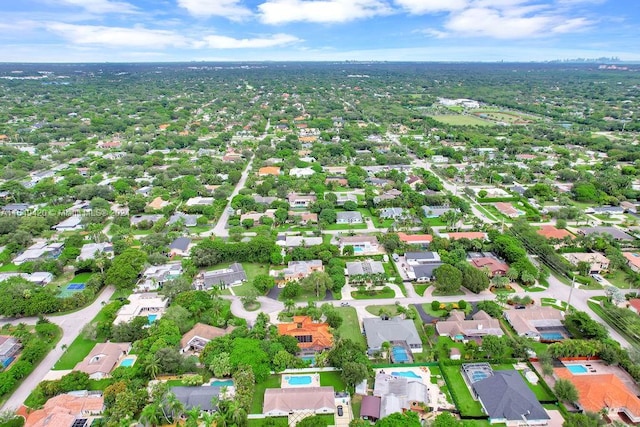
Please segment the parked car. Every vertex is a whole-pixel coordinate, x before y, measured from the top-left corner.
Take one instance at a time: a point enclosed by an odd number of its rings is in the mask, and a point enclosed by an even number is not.
[[[592,277],[598,282],[603,282],[604,278],[599,274],[591,274],[591,278]]]
[[[338,416],[342,417],[344,413],[343,410],[343,406],[338,404],[337,409]]]
[[[351,305],[347,302],[341,302],[341,303],[340,305],[344,307],[347,306]]]

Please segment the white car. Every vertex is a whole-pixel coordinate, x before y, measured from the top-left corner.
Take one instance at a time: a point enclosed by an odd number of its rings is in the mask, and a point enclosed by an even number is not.
[[[600,274],[591,274],[591,278],[592,276],[596,281],[601,283],[602,281],[603,283],[604,279]]]

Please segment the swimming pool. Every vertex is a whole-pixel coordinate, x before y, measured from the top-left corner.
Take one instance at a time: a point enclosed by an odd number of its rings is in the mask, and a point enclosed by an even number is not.
[[[151,314],[147,315],[148,320],[148,324],[151,324],[155,322],[158,316],[157,314]]]
[[[556,332],[544,332],[540,333],[541,340],[552,341],[560,341],[565,339],[565,338],[562,333]]]
[[[221,387],[230,387],[234,386],[234,384],[233,380],[215,380],[210,383],[210,386]]]
[[[136,360],[136,358],[132,357],[127,357],[120,362],[119,366],[124,367],[129,367],[133,366]]]
[[[393,376],[397,376],[411,378],[416,378],[420,379],[422,377],[421,376],[411,371],[403,371],[401,372],[391,372],[392,377]]]
[[[409,357],[408,353],[404,347],[400,346],[393,346],[392,349],[392,357],[394,362],[397,362],[404,363],[409,361]]]
[[[588,368],[583,365],[579,364],[573,364],[569,365],[566,365],[567,368],[571,373],[576,374],[580,374],[589,372]]]
[[[312,382],[312,377],[309,375],[300,375],[298,376],[287,376],[284,378],[286,382],[290,385],[296,386],[305,385],[310,385]]]
[[[362,253],[364,252],[364,248],[360,247],[357,247],[357,246],[353,248],[354,252],[354,254],[357,253]]]
[[[311,363],[310,364],[310,366],[314,366],[315,364],[315,355],[312,355],[308,356],[302,356],[300,357],[303,361]]]

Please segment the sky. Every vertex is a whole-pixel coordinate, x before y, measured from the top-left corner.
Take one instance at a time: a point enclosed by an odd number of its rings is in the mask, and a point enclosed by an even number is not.
[[[640,61],[640,1],[636,0],[0,0],[0,62],[158,62],[189,61],[450,61],[539,61],[575,58],[617,57],[626,61]]]

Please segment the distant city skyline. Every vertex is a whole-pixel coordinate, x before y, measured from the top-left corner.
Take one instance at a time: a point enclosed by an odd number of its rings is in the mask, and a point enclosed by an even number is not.
[[[139,62],[204,61],[462,61],[519,62],[560,60],[574,58],[618,57],[621,61],[640,62],[640,34],[637,30],[640,19],[640,3],[615,0],[129,0],[22,0],[0,3],[0,45],[3,51],[0,62]]]

